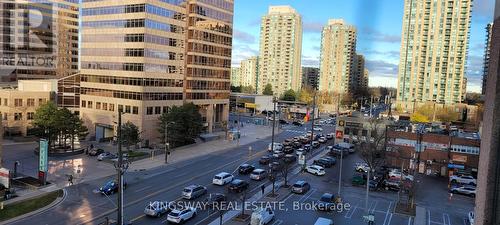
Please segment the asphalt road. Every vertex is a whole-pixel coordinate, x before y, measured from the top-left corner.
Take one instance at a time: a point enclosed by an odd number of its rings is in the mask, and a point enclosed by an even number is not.
[[[124,213],[125,221],[131,221],[135,224],[160,224],[165,222],[166,216],[159,218],[151,218],[144,216],[143,211],[145,207],[149,202],[158,200],[163,201],[172,201],[179,200],[183,187],[193,184],[199,184],[207,186],[209,193],[217,192],[226,193],[225,187],[210,185],[213,175],[222,171],[233,173],[239,178],[249,180],[248,175],[239,177],[235,171],[240,164],[249,161],[248,146],[252,146],[254,152],[249,162],[257,165],[259,157],[267,153],[267,146],[272,138],[267,138],[260,141],[211,154],[197,157],[188,161],[172,164],[165,167],[147,171],[127,173],[125,177],[128,186],[124,193]],[[104,221],[105,216],[114,219],[116,215],[115,208],[117,195],[105,196],[95,192],[100,186],[111,178],[105,178],[72,186],[67,188],[68,194],[66,199],[60,204],[44,213],[21,220],[13,224],[97,224]],[[275,137],[275,141],[282,141],[287,138],[294,137],[305,133],[306,127],[284,126],[284,131]],[[199,211],[197,216],[186,224],[207,224],[218,216],[208,211]],[[260,191],[260,186],[264,181],[250,181],[250,194]],[[236,194],[228,194],[229,200],[237,200],[241,196]],[[323,133],[333,132],[333,127],[325,125]]]

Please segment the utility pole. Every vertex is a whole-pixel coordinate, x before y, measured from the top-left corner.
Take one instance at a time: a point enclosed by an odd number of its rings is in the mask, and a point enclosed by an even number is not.
[[[238,109],[238,104],[239,96],[236,96],[236,112],[238,116],[238,125],[237,123],[238,127],[237,125],[238,130],[237,141],[237,146],[241,145],[240,144],[240,126],[241,120],[240,113]]]
[[[273,99],[273,115],[272,132],[272,137],[271,148],[271,152],[274,152],[274,142],[275,130],[276,114],[276,108],[277,100],[275,96]]]
[[[373,115],[372,113],[373,111],[373,95],[371,96],[370,107],[370,119]]]
[[[311,144],[310,148],[311,146],[310,152],[312,155],[313,148],[312,143],[314,139],[314,124],[315,116],[316,100],[316,93],[315,91],[313,98],[313,106],[312,110],[311,131],[311,135],[310,140]]]
[[[165,159],[165,164],[167,164],[168,160],[169,147],[168,136],[168,122],[165,123],[164,134],[165,150],[165,154],[164,161]]]
[[[123,225],[123,174],[124,170],[123,169],[122,139],[122,133],[121,129],[122,121],[122,114],[123,112],[119,110],[118,113],[118,129],[117,133],[118,139],[118,160],[116,168],[117,169],[118,177],[119,188],[118,192],[117,218],[117,224],[119,225]]]
[[[3,167],[2,163],[3,161],[3,134],[4,136],[3,124],[2,119],[3,121],[3,114],[0,114],[0,167]]]

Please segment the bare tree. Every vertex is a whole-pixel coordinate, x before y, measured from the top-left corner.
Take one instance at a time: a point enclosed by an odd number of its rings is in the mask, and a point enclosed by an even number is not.
[[[360,153],[361,157],[366,164],[373,170],[377,169],[385,163],[385,145],[386,127],[383,119],[377,118],[371,118],[368,123],[368,136],[365,141],[360,142],[356,147]]]

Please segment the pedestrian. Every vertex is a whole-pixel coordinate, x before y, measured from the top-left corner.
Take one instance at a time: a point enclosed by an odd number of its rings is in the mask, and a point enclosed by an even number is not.
[[[71,173],[68,178],[69,185],[73,185],[73,176]]]
[[[449,194],[449,201],[451,201],[453,196],[453,193],[451,191]]]
[[[94,147],[92,143],[90,146],[90,149],[93,149]]]
[[[88,155],[89,151],[89,147],[88,146],[85,150],[85,154]]]
[[[265,184],[261,185],[261,191],[262,195],[264,195],[265,187],[264,185]]]

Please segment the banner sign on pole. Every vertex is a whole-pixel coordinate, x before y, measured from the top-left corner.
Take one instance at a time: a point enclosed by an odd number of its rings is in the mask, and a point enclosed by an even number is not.
[[[39,174],[38,172],[40,182],[44,185],[45,184],[46,176],[48,169],[48,141],[44,139],[42,139],[40,140],[39,149]]]

